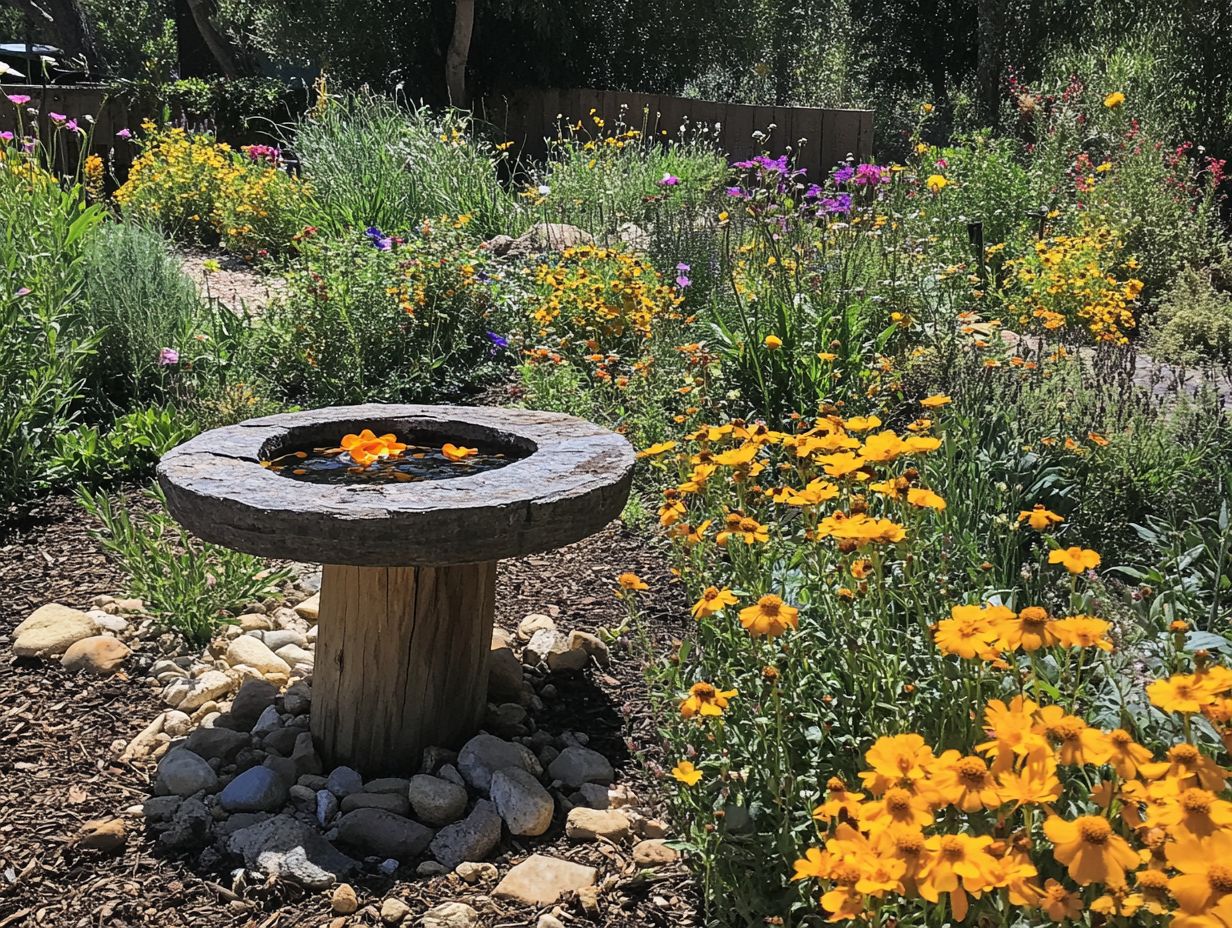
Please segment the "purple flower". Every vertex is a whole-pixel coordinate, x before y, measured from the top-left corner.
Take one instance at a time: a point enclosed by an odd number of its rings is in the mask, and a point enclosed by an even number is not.
[[[731,167],[744,170],[751,169],[758,166],[756,160],[746,160],[744,161],[734,162]]]
[[[48,118],[54,122],[63,123],[67,121],[68,117],[63,114],[55,112],[48,112]]]
[[[492,331],[486,332],[486,336],[493,345],[497,348],[503,349],[509,346],[508,339]]]
[[[691,286],[691,279],[682,272],[676,279],[676,283],[677,287],[683,290]]]
[[[384,235],[376,226],[371,226],[366,229],[365,233],[374,247],[381,251],[387,252],[392,250],[393,244],[392,237]]]
[[[843,184],[851,180],[855,174],[855,170],[851,165],[847,164],[835,170],[833,174],[833,179],[836,184]]]
[[[7,97],[10,102],[16,106],[20,106],[28,103],[32,100],[30,96],[23,94],[14,94]]]
[[[866,186],[875,186],[883,182],[886,178],[886,174],[883,168],[875,164],[866,163],[860,165],[856,168],[854,181],[857,185]]]
[[[686,273],[690,271],[691,267],[688,263],[681,262],[676,265],[677,272]]]
[[[748,195],[741,186],[732,186],[725,188],[726,195],[732,198],[739,199],[747,198]]]
[[[69,132],[80,132],[84,135],[84,130],[81,129],[78,123],[75,119],[69,119],[64,126]]]
[[[9,131],[0,132],[0,142],[5,142],[5,143],[13,141],[15,137],[13,133]]]
[[[133,134],[129,128],[123,128],[116,133],[116,137],[118,138],[127,140],[132,138]]]
[[[820,185],[813,183],[815,184],[809,184],[803,195],[805,199],[818,199],[822,194],[822,189]]]
[[[161,366],[172,366],[178,364],[180,359],[179,351],[173,348],[165,347],[159,350],[157,363]]]
[[[823,198],[819,201],[819,211],[822,213],[833,214],[837,215],[841,214],[845,215],[851,211],[852,203],[852,197],[850,193],[840,192],[832,196]]]
[[[678,185],[681,183],[680,178],[670,173],[665,173],[662,179],[657,182],[660,187],[673,187]]]

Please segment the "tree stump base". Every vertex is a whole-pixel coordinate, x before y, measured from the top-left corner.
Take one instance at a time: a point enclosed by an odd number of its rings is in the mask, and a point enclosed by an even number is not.
[[[457,748],[479,728],[486,708],[488,664],[494,616],[496,561],[444,567],[367,567],[326,565],[323,570],[312,693],[311,728],[316,747],[328,769],[345,763],[369,777],[417,771],[426,746]]]

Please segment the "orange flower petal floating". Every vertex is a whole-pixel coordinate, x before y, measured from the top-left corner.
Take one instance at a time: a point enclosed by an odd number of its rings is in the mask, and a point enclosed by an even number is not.
[[[455,445],[451,443],[445,443],[442,447],[442,453],[444,457],[451,461],[460,461],[477,454],[478,450],[474,448],[469,448]]]

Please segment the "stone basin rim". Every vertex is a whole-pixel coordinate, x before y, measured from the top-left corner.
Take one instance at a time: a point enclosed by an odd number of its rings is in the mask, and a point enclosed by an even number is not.
[[[524,409],[396,404],[365,404],[267,416],[203,433],[163,456],[157,474],[172,515],[193,533],[208,541],[258,555],[305,562],[373,566],[442,566],[482,562],[558,548],[595,533],[620,513],[628,496],[634,463],[633,449],[623,437],[573,416]],[[333,436],[365,428],[400,432],[414,431],[463,442],[470,440],[508,447],[526,455],[492,471],[437,481],[370,484],[315,484],[290,480],[259,465],[264,456],[308,435]]]

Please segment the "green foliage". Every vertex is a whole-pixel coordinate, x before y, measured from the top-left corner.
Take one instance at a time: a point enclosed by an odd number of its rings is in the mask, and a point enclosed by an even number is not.
[[[54,451],[48,462],[48,478],[54,485],[75,486],[82,484],[98,485],[151,476],[161,456],[179,444],[194,436],[198,430],[196,421],[175,409],[163,407],[148,407],[120,416],[107,427],[84,425],[56,435]]]
[[[723,182],[731,172],[707,127],[662,125],[654,113],[625,113],[614,127],[607,127],[600,116],[592,114],[561,126],[545,165],[530,180],[522,196],[547,220],[574,223],[596,234],[614,235],[627,223],[641,224],[660,214],[696,214],[701,207],[715,205]],[[673,185],[662,183],[666,177],[679,181]]]
[[[337,232],[375,226],[388,231],[403,231],[423,220],[443,216],[469,216],[472,233],[486,237],[510,230],[516,203],[498,180],[497,169],[504,156],[489,143],[475,136],[470,118],[453,110],[437,115],[424,106],[407,108],[368,92],[327,99],[295,126],[292,144],[302,162],[304,173],[315,191],[319,210],[317,224]]]
[[[288,275],[286,293],[265,309],[258,366],[289,402],[313,406],[376,401],[422,401],[466,396],[498,370],[504,352],[492,337],[506,333],[507,316],[486,254],[467,239],[454,218],[424,225],[404,241],[386,240],[387,251],[378,247],[379,233],[306,240],[302,260]]]
[[[82,11],[92,25],[102,53],[108,65],[118,75],[130,79],[157,83],[168,79],[178,65],[175,27],[170,3],[165,0],[81,0]]]
[[[1178,276],[1173,286],[1161,299],[1152,318],[1147,343],[1148,351],[1157,359],[1181,365],[1198,367],[1208,363],[1232,369],[1232,294],[1214,289],[1209,272],[1187,269]]]
[[[92,349],[94,334],[71,329],[72,313],[82,293],[86,241],[103,217],[98,206],[86,206],[79,186],[64,187],[17,151],[0,143],[0,284],[0,436],[0,506],[22,498],[42,474],[56,435],[63,427],[79,391],[82,368]]]
[[[79,311],[75,314],[74,326],[85,332],[96,332],[98,348],[85,367],[84,374],[93,407],[100,410],[127,409],[136,404],[163,401],[172,393],[179,369],[160,362],[160,352],[167,347],[179,352],[182,366],[191,366],[194,354],[204,354],[208,345],[193,338],[207,329],[208,311],[199,298],[194,284],[181,270],[158,231],[133,223],[105,223],[86,245],[84,259],[85,286]]]
[[[292,575],[286,569],[270,570],[260,558],[197,540],[165,513],[165,499],[158,488],[147,492],[145,505],[131,510],[116,505],[107,495],[93,493],[83,488],[77,494],[79,504],[102,525],[94,535],[103,548],[128,577],[128,593],[143,599],[151,612],[196,648],[207,643],[232,614],[249,602],[258,601],[277,591]]]
[[[294,93],[283,80],[263,77],[241,77],[228,79],[220,78],[186,78],[166,83],[159,88],[161,100],[171,118],[191,125],[210,124],[218,138],[234,144],[242,142],[267,141],[276,123],[285,121],[289,113],[302,108],[306,101],[306,92]]]

